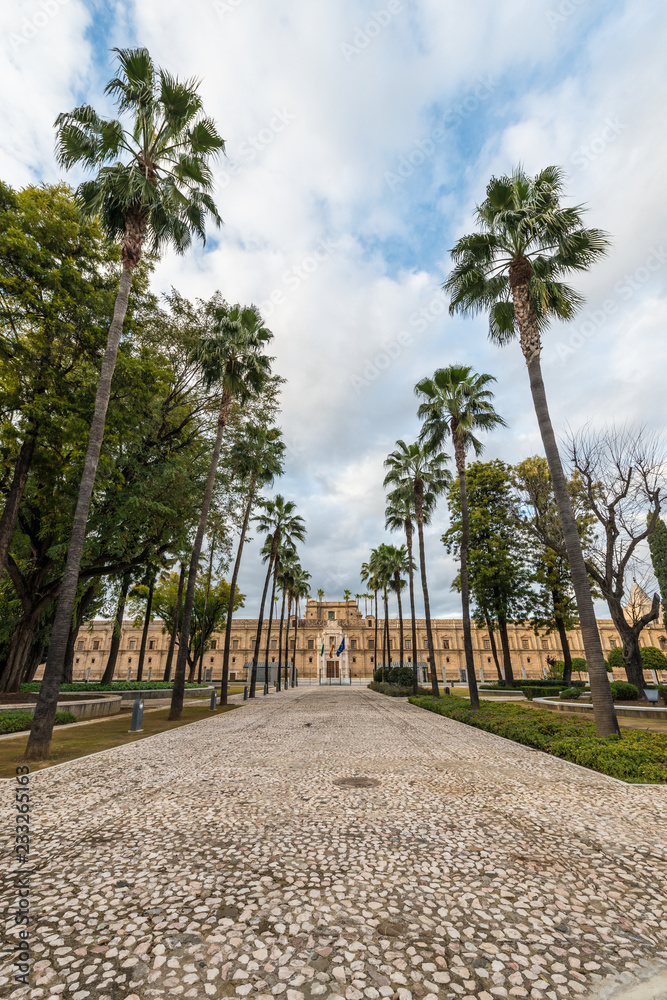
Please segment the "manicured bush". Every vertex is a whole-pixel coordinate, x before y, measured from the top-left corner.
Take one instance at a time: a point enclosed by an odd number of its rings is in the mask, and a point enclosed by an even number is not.
[[[639,692],[636,686],[630,683],[622,681],[614,681],[610,685],[614,701],[621,700],[635,701],[639,699]]]
[[[562,680],[543,679],[515,679],[514,687],[518,689],[522,689],[530,687],[547,687],[562,688],[563,684]],[[480,689],[507,689],[506,683],[495,683],[493,684],[484,684],[480,685]]]
[[[640,648],[643,669],[647,671],[652,670],[667,672],[667,656],[655,647],[648,646]]]
[[[409,702],[417,706],[467,724],[549,753],[626,781],[667,783],[667,734],[623,730],[620,737],[601,739],[596,736],[594,723],[584,719],[565,718],[547,710],[537,710],[514,704],[483,702],[479,711],[473,711],[468,700],[453,696],[437,699],[430,697],[410,697]]]
[[[413,669],[411,665],[409,666],[398,666],[394,667],[389,670],[386,678],[389,683],[401,686],[412,686],[413,680]]]
[[[99,682],[77,682],[61,685],[60,692],[110,691],[141,690],[156,690],[160,689],[171,690],[173,686],[172,682],[153,681],[149,682],[143,682],[132,681],[128,682],[120,681],[115,681],[108,685],[103,685]],[[20,688],[21,692],[40,692],[41,681],[22,684]],[[195,683],[186,683],[185,688],[195,688],[205,686]]]
[[[5,734],[29,730],[32,724],[33,713],[28,711],[6,711],[0,712],[0,734]],[[56,725],[61,725],[71,723],[77,721],[77,716],[70,712],[66,711],[60,711],[56,713],[55,721]]]
[[[525,697],[529,700],[533,700],[534,698],[551,697],[556,697],[564,687],[562,682],[557,686],[535,686],[525,687],[522,683],[521,689]]]
[[[582,687],[573,687],[571,688],[567,688],[561,691],[559,697],[563,700],[576,700],[581,696],[582,692]]]
[[[394,697],[407,697],[413,694],[412,682],[407,686],[397,685],[386,682],[378,682],[374,681],[368,684],[369,689],[373,690],[386,695]],[[430,688],[418,687],[418,691],[420,695],[426,695],[430,694]]]

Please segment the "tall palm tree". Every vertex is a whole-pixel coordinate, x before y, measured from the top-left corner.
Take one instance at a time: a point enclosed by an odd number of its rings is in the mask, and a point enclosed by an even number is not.
[[[140,259],[146,240],[155,253],[168,244],[183,254],[195,236],[205,241],[205,221],[208,214],[218,226],[221,220],[211,195],[213,179],[209,161],[225,149],[213,121],[205,116],[196,81],[180,81],[155,65],[146,49],[116,49],[120,74],[108,83],[105,92],[115,99],[121,119],[105,120],[88,104],[57,117],[57,158],[62,167],[96,171],[95,177],[80,184],[76,194],[83,214],[100,217],[109,238],[120,242],[122,264],[118,290],[99,379],[80,487],[43,678],[26,751],[26,759],[43,759],[49,754],[58,694],[75,602],[89,511],[101,449],[114,369],[135,268]]]
[[[293,545],[282,543],[279,549],[274,571],[274,578],[280,588],[282,595],[282,600],[279,631],[278,654],[277,691],[281,691],[281,674],[283,647],[282,643],[285,617],[285,608],[293,570],[297,563],[296,550]],[[287,668],[285,659],[285,686],[287,689]],[[288,623],[291,607],[291,593],[290,595],[290,606],[288,610]],[[268,638],[267,640],[267,662],[268,660]],[[269,622],[269,637],[271,625]],[[287,630],[289,633],[289,624]]]
[[[395,546],[387,546],[387,556],[388,568],[391,573],[390,587],[396,595],[398,608],[399,622],[399,643],[400,647],[399,658],[400,667],[404,667],[404,635],[401,593],[406,584],[403,575],[410,572],[411,568],[409,562],[407,548],[404,544],[399,547]]]
[[[180,719],[183,705],[186,665],[198,565],[216,478],[223,436],[233,401],[242,406],[251,398],[260,396],[269,379],[271,359],[262,352],[274,335],[264,326],[261,316],[255,307],[225,306],[216,307],[214,324],[210,336],[203,337],[195,351],[195,357],[201,368],[206,385],[220,391],[220,405],[217,422],[217,431],[196,534],[191,556],[183,613],[169,720]]]
[[[413,695],[418,693],[417,643],[414,588],[413,530],[414,507],[412,489],[408,490],[403,487],[398,487],[388,494],[385,512],[385,527],[390,531],[404,530],[406,537],[407,566],[411,617],[411,628],[413,675]]]
[[[259,531],[270,533],[267,539],[272,538],[268,558],[268,565],[258,623],[251,678],[250,696],[255,698],[257,667],[259,655],[264,606],[269,583],[273,576],[273,589],[271,597],[270,619],[273,613],[273,599],[275,595],[275,580],[274,571],[279,547],[282,541],[293,546],[298,541],[304,542],[306,531],[303,518],[295,514],[296,504],[292,501],[287,501],[279,494],[271,500],[262,501],[259,513],[254,517]],[[268,690],[268,655],[270,632],[270,625],[267,640],[267,653],[265,663],[265,694]]]
[[[440,452],[434,452],[425,444],[418,442],[408,445],[402,440],[398,440],[396,450],[389,454],[384,464],[388,471],[384,480],[384,485],[402,488],[411,493],[411,501],[414,507],[418,533],[422,590],[423,594],[432,690],[434,697],[439,697],[439,692],[426,569],[423,526],[433,509],[438,496],[447,489],[451,481],[451,474],[443,467],[448,457]],[[426,492],[431,496],[430,508],[424,503]]]
[[[250,680],[249,696],[253,699],[256,695],[256,686],[259,652],[261,641],[261,635],[263,624],[264,612],[268,589],[272,574],[273,566],[273,560],[272,556],[273,546],[273,534],[267,534],[265,541],[260,552],[262,562],[268,564],[261,598],[257,624],[256,638],[254,643],[253,654],[253,659]]]
[[[378,632],[378,592],[381,588],[380,580],[372,563],[373,559],[373,553],[371,553],[371,558],[366,562],[362,563],[360,574],[361,580],[369,585],[373,595],[369,595],[369,599],[374,600],[374,654],[373,658],[374,666],[373,674],[377,670]]]
[[[297,566],[292,577],[291,593],[295,604],[294,635],[294,643],[291,667],[291,685],[295,687],[296,679],[296,670],[295,663],[296,657],[297,635],[298,622],[300,599],[308,600],[309,594],[309,581],[312,575],[304,570],[301,566]]]
[[[491,430],[498,426],[506,426],[504,421],[495,411],[492,404],[493,392],[487,387],[496,380],[492,375],[475,373],[470,366],[454,365],[436,371],[433,377],[424,379],[417,383],[415,390],[422,400],[417,414],[424,422],[420,437],[434,450],[440,450],[449,435],[453,442],[458,478],[462,517],[462,526],[460,550],[460,571],[465,661],[471,704],[474,709],[479,708],[479,697],[476,680],[471,633],[468,570],[469,524],[466,483],[466,453],[471,447],[478,456],[484,447],[474,433],[479,430]]]
[[[225,632],[221,689],[221,704],[226,706],[228,699],[229,662],[234,601],[238,577],[249,521],[259,488],[272,485],[275,477],[282,474],[285,446],[278,428],[269,428],[254,424],[248,424],[232,447],[230,454],[231,467],[235,476],[248,482],[247,496],[239,542],[230,585],[230,595]]]
[[[391,660],[388,615],[388,589],[392,576],[390,547],[382,544],[372,552],[370,562],[382,592],[384,617],[383,626],[383,636],[382,649],[383,653],[382,668],[382,679],[386,681],[388,671],[391,667]],[[386,659],[389,654],[389,663]]]
[[[490,339],[502,346],[518,336],[529,374],[530,386],[562,527],[579,614],[590,679],[596,727],[599,737],[619,734],[581,544],[548,407],[541,368],[541,336],[551,319],[570,320],[583,302],[582,297],[562,280],[573,272],[585,271],[605,254],[610,243],[608,233],[582,226],[582,206],[564,207],[559,203],[563,192],[563,170],[552,165],[531,178],[520,166],[510,175],[490,180],[484,200],[477,208],[478,231],[459,239],[452,251],[454,267],[444,286],[451,296],[450,312],[467,314],[488,311]]]

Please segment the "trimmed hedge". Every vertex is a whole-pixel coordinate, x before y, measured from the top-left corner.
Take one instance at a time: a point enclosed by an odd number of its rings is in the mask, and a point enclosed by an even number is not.
[[[637,687],[630,683],[622,681],[615,681],[610,684],[612,695],[614,701],[621,700],[630,700],[634,701],[639,699],[639,691]]]
[[[381,667],[376,668],[373,675],[373,681],[377,683],[387,683],[400,686],[408,686],[412,689],[413,677],[413,670],[412,666],[398,666],[385,669]]]
[[[368,688],[383,694],[394,697],[407,697],[412,696],[413,692],[412,683],[408,686],[404,686],[382,682],[374,681],[368,684]],[[431,692],[429,688],[419,687],[418,690],[420,695],[429,695]]]
[[[33,713],[28,711],[12,711],[0,712],[0,734],[6,734],[29,730],[32,724]],[[70,712],[66,711],[60,711],[56,713],[55,722],[56,725],[62,725],[72,723],[77,721],[77,716]]]
[[[437,699],[419,696],[408,699],[413,705],[552,754],[556,756],[626,781],[635,782],[667,783],[667,734],[623,730],[620,737],[601,739],[596,736],[594,723],[583,719],[565,718],[547,710],[537,710],[513,704],[484,702],[478,711],[472,711],[469,701],[453,696]]]
[[[582,693],[582,689],[578,687],[576,688],[567,688],[561,691],[560,690],[559,698],[566,701],[578,699]]]
[[[545,697],[558,694],[563,687],[563,681],[524,681],[522,680],[510,688],[505,685],[484,685],[480,686],[480,692],[489,691],[507,691],[514,690],[521,691],[528,700],[532,700],[536,697]]]
[[[563,683],[562,680],[542,679],[520,679],[514,683],[514,688],[535,687],[562,687]],[[507,683],[497,683],[491,684],[484,684],[480,685],[480,690],[485,689],[499,689],[503,690],[507,688]]]
[[[61,692],[105,691],[118,692],[126,690],[149,690],[166,689],[170,690],[174,687],[172,682],[153,681],[149,682],[140,682],[132,681],[128,682],[116,681],[106,685],[92,681],[88,682],[76,682],[68,684],[63,684],[59,687]],[[41,681],[22,684],[19,689],[23,692],[35,693],[40,691]],[[184,687],[189,688],[203,687],[208,685],[186,682]]]

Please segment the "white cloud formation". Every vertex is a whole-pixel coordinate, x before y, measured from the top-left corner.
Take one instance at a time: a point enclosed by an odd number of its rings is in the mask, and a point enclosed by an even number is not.
[[[572,199],[591,204],[590,222],[611,231],[615,242],[608,259],[577,281],[589,301],[575,323],[549,331],[544,352],[545,376],[556,428],[616,417],[662,424],[667,212],[663,195],[667,139],[661,124],[667,85],[662,72],[667,13],[646,0],[595,5],[588,0],[484,0],[467,6],[444,0],[320,0],[315,4],[261,0],[136,0],[115,6],[107,45],[146,44],[159,62],[181,75],[201,77],[205,102],[227,141],[228,157],[218,165],[218,202],[226,225],[206,249],[164,259],[156,273],[156,287],[207,297],[219,288],[228,300],[261,303],[275,335],[276,369],[287,378],[281,420],[291,452],[287,475],[276,487],[296,499],[310,529],[303,560],[318,588],[359,591],[358,567],[383,537],[382,461],[398,437],[413,438],[418,431],[414,382],[451,361],[465,361],[498,377],[497,406],[510,425],[488,442],[487,455],[513,461],[541,450],[522,358],[516,345],[501,351],[487,343],[484,319],[449,319],[440,286],[447,271],[447,248],[468,228],[488,178],[522,161],[530,171],[555,162],[567,167]],[[97,105],[110,67],[92,61],[89,9],[77,0],[69,0],[22,52],[9,54],[3,82],[15,99],[3,106],[2,177],[19,184],[36,176],[54,179],[51,126],[56,114],[85,97]],[[454,567],[438,542],[447,520],[443,511],[427,536],[434,613],[456,615],[459,600],[449,589]],[[254,542],[246,557],[241,584],[253,614],[262,581]],[[7,47],[13,16],[4,8],[1,17]],[[40,5],[25,3],[26,17]]]

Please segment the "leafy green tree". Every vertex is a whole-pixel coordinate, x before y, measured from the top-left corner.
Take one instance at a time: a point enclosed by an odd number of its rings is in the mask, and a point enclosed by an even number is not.
[[[660,590],[664,626],[667,630],[667,528],[663,519],[659,517],[653,520],[653,526],[648,536],[648,541],[653,569]]]
[[[421,380],[414,389],[421,400],[418,415],[424,422],[420,437],[433,449],[440,449],[448,436],[453,442],[460,494],[461,530],[459,549],[464,641],[467,676],[472,709],[480,708],[473,655],[470,618],[468,573],[469,521],[466,487],[466,453],[472,448],[477,456],[482,452],[483,445],[475,435],[481,430],[492,430],[499,426],[505,426],[505,422],[495,411],[492,404],[493,394],[488,386],[497,380],[491,375],[474,373],[470,366],[454,365],[437,370],[432,378]],[[511,666],[508,678],[511,684]]]
[[[444,286],[451,296],[450,312],[472,315],[482,311],[488,312],[490,338],[501,346],[518,337],[526,362],[537,419],[549,467],[577,601],[592,690],[596,727],[599,737],[619,734],[584,558],[549,411],[541,368],[542,334],[552,319],[570,320],[583,300],[563,279],[574,272],[586,270],[606,253],[610,238],[603,231],[583,227],[581,207],[562,207],[563,171],[553,165],[530,178],[520,166],[510,175],[490,180],[483,203],[477,207],[477,231],[460,239],[452,250],[453,269]]]
[[[402,440],[398,440],[396,449],[388,456],[384,464],[388,470],[383,485],[404,489],[411,497],[417,523],[420,559],[421,582],[424,602],[431,683],[434,697],[439,697],[439,690],[431,618],[426,566],[423,528],[432,515],[437,498],[447,489],[451,481],[451,474],[443,467],[448,457],[435,451],[425,444],[417,443],[408,445]],[[430,504],[425,504],[425,496],[430,497]]]
[[[221,220],[210,193],[213,179],[208,161],[225,147],[212,121],[203,114],[202,102],[194,82],[182,82],[155,66],[146,48],[117,50],[120,74],[107,85],[106,92],[116,100],[120,114],[132,118],[127,129],[120,119],[104,120],[88,104],[58,117],[58,161],[66,169],[76,166],[98,172],[94,178],[79,185],[78,196],[83,214],[100,217],[109,238],[120,241],[122,269],[98,385],[81,481],[44,674],[25,756],[31,761],[48,757],[66,646],[77,588],[91,501],[102,444],[114,370],[135,269],[147,237],[156,251],[167,244],[184,253],[195,235],[204,240],[206,215],[219,224]]]

